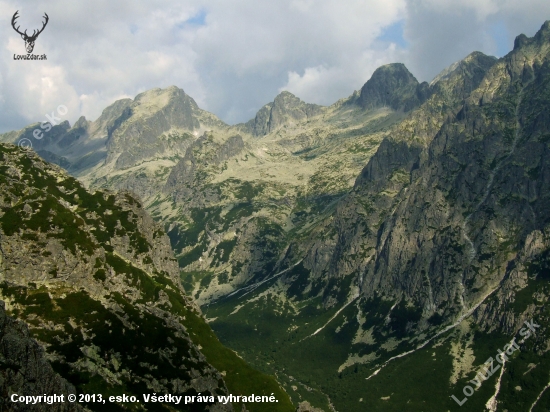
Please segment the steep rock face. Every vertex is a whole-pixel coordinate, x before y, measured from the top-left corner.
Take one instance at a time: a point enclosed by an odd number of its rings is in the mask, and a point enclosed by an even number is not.
[[[289,92],[283,91],[275,98],[273,102],[262,107],[253,120],[251,120],[244,125],[245,129],[254,136],[263,136],[275,130],[285,124],[291,124],[317,115],[322,112],[322,106],[306,103],[301,100]]]
[[[381,144],[377,152],[363,169],[361,173],[356,180],[355,188],[360,190],[361,187],[372,186],[374,192],[386,185],[394,185],[393,180],[388,178],[400,170],[411,172],[413,168],[418,166],[416,163],[423,148],[427,146],[439,131],[444,122],[460,111],[460,105],[465,98],[469,97],[472,91],[478,88],[481,82],[495,63],[496,59],[478,52],[474,52],[461,61],[454,64],[437,76],[432,83],[433,95],[424,105],[392,130]]]
[[[379,231],[376,254],[365,270],[363,291],[398,290],[419,301],[428,316],[445,302],[459,302],[447,306],[446,313],[464,311],[493,289],[504,276],[515,249],[522,248],[526,238],[533,230],[544,230],[547,221],[548,183],[543,162],[549,148],[540,137],[547,133],[548,84],[550,77],[548,58],[548,44],[537,40],[540,35],[495,64],[455,115],[448,118],[435,136],[422,151],[408,150],[410,158],[391,160],[403,152],[403,141],[394,144],[393,148],[377,153],[357,183],[357,190],[372,190],[374,182],[396,170],[408,171],[410,177],[394,200],[395,207]],[[386,170],[379,168],[379,164],[392,165]]]
[[[425,101],[429,96],[430,92],[428,84],[424,81],[421,85],[402,63],[393,63],[381,67],[375,70],[372,76],[361,89],[357,103],[362,107],[366,109],[372,109],[385,106],[388,106],[395,110],[409,111],[417,107]]]
[[[41,396],[64,395],[65,402],[61,402],[49,404],[42,402],[33,406],[33,411],[80,411],[85,410],[78,404],[72,404],[66,401],[67,395],[76,393],[76,389],[52,369],[50,363],[46,360],[43,349],[30,335],[26,325],[5,314],[4,302],[0,301],[0,366],[0,392],[1,396],[0,403],[0,409],[5,410],[18,411],[29,410],[26,404],[15,403],[11,402],[11,395],[15,394],[23,396]]]
[[[130,107],[132,103],[132,99],[125,98],[118,100],[103,110],[100,116],[90,128],[91,133],[99,135],[101,137],[110,137],[112,133],[131,113]]]
[[[482,73],[487,74],[496,60],[479,53],[473,53],[459,63],[452,66],[431,87],[434,91],[431,97],[418,109],[389,131],[373,156],[357,178],[352,192],[340,201],[332,222],[318,232],[340,233],[331,243],[315,243],[307,253],[306,261],[314,276],[320,276],[323,271],[338,277],[353,273],[363,273],[367,264],[374,257],[373,253],[379,240],[379,231],[388,215],[392,213],[400,198],[396,195],[410,184],[412,171],[419,167],[419,162],[426,157],[426,149],[446,121],[458,113],[467,91],[476,89],[483,78]],[[336,303],[328,298],[327,302]],[[322,256],[317,250],[323,250]]]
[[[109,134],[106,147],[107,153],[105,164],[115,170],[120,170],[128,168],[159,155],[182,155],[200,132],[215,129],[225,129],[227,126],[213,115],[200,109],[192,98],[179,88],[173,86],[165,89],[153,89],[139,95],[126,107],[121,115],[108,129]]]

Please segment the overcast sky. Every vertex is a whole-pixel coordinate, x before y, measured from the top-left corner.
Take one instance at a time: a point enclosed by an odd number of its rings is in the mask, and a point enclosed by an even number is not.
[[[475,50],[500,57],[512,49],[514,37],[520,33],[533,36],[545,20],[550,18],[550,0],[201,0],[116,0],[74,1],[0,0],[0,132],[21,128],[30,123],[45,120],[45,116],[62,104],[70,110],[63,118],[72,123],[82,115],[94,121],[106,106],[120,98],[131,97],[147,89],[177,85],[195,99],[201,108],[211,111],[230,124],[250,120],[261,106],[270,101],[282,90],[288,90],[307,102],[328,105],[360,88],[379,65],[402,61],[419,81],[429,81],[444,68]],[[13,54],[25,54],[24,42],[11,26],[11,19],[17,9],[21,15],[17,23],[30,32],[41,27],[43,12],[49,13],[49,24],[37,40],[33,54],[47,54],[47,61],[14,61]]]

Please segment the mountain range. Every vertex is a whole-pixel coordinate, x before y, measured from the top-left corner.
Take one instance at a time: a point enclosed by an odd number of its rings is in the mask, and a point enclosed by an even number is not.
[[[229,126],[201,108],[177,86],[140,93],[135,99],[122,99],[107,107],[95,122],[81,118],[71,127],[67,121],[53,127],[39,141],[32,136],[38,124],[3,135],[2,295],[8,315],[30,324],[29,334],[45,347],[48,360],[66,381],[81,391],[94,384],[94,378],[116,388],[115,381],[129,389],[155,388],[156,382],[136,366],[128,366],[128,375],[114,373],[110,354],[122,352],[103,348],[104,342],[77,342],[80,352],[62,356],[59,347],[77,327],[96,321],[81,313],[75,326],[44,327],[55,321],[37,313],[37,305],[62,310],[71,298],[89,302],[105,319],[118,319],[117,312],[136,310],[154,323],[169,316],[171,331],[186,325],[188,313],[203,331],[211,328],[239,365],[265,379],[283,401],[285,395],[280,384],[299,411],[544,411],[550,408],[549,335],[550,173],[547,163],[550,141],[550,21],[531,38],[518,35],[513,50],[501,59],[474,52],[445,70],[429,83],[419,83],[402,63],[380,66],[360,90],[328,107],[309,104],[284,91],[259,110],[254,120]],[[233,394],[240,383],[204,344],[181,332],[191,359],[201,362],[200,377],[210,383],[198,390]],[[50,220],[53,226],[42,228],[32,217],[44,214],[41,195],[59,209]],[[8,144],[30,139],[34,150],[44,160],[59,165],[75,178]],[[85,267],[87,275],[73,279],[66,273],[71,264]],[[151,342],[147,347],[158,352],[174,350],[164,342]],[[44,237],[56,243],[57,252],[44,256]],[[498,372],[488,372],[489,357],[500,366]],[[211,331],[207,338],[222,347]],[[87,374],[81,384],[74,373]],[[98,359],[92,368],[83,359]],[[509,357],[497,357],[506,346]],[[124,322],[111,330],[124,330]],[[150,283],[154,293],[141,286]],[[129,320],[138,329],[139,319]]]

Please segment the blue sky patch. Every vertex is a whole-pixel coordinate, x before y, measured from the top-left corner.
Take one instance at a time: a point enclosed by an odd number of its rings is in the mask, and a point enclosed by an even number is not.
[[[404,32],[404,20],[400,20],[384,28],[382,33],[377,39],[384,42],[389,42],[394,43],[398,46],[402,48],[407,48],[408,44],[404,38],[403,34]]]
[[[493,39],[495,43],[496,47],[496,57],[501,57],[507,54],[513,47],[513,42],[511,42],[510,35],[503,21],[502,20],[492,24],[488,28],[488,33]]]
[[[192,25],[197,25],[202,26],[206,25],[206,21],[205,21],[207,14],[205,10],[201,10],[195,15],[187,20],[186,20],[185,24]]]
[[[200,11],[188,19],[177,24],[176,25],[177,28],[182,29],[191,28],[199,26],[205,26],[206,24],[206,20],[207,12],[204,10],[200,10]]]

